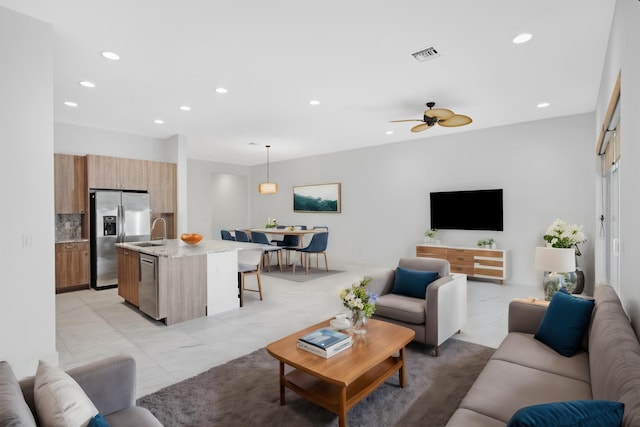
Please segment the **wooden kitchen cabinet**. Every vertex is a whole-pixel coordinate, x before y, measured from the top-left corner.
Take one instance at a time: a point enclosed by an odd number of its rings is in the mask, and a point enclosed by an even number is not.
[[[85,288],[89,287],[90,276],[89,242],[70,242],[66,243],[59,243],[55,245],[55,273],[56,293],[60,292]]]
[[[64,154],[55,153],[54,156],[54,188],[55,210],[55,214],[84,214],[86,211],[87,191],[86,176],[86,161],[84,157]]]
[[[118,248],[118,295],[128,302],[136,306],[139,306],[139,297],[138,292],[140,268],[139,265],[139,253],[125,248]]]
[[[150,201],[152,212],[158,214],[175,213],[176,208],[177,190],[177,165],[174,163],[148,161],[147,164],[148,191],[150,195]]]
[[[112,189],[146,191],[147,189],[147,161],[143,160],[121,158],[115,157],[91,155],[86,155],[87,169],[87,175],[88,187],[94,189]]]

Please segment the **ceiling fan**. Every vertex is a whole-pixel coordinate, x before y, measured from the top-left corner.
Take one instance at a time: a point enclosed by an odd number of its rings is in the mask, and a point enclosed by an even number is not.
[[[426,105],[429,109],[424,111],[422,120],[419,119],[394,120],[390,122],[404,122],[417,121],[421,123],[411,128],[411,132],[420,132],[433,127],[436,123],[445,127],[454,127],[463,126],[471,123],[472,119],[465,115],[459,115],[448,109],[433,109],[435,102],[427,102]]]

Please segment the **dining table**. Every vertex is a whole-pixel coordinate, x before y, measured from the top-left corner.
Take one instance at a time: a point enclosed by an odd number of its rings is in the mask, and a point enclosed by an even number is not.
[[[300,229],[278,228],[252,228],[247,231],[254,232],[259,232],[267,234],[276,235],[290,235],[298,237],[298,247],[301,248],[303,247],[303,236],[308,235],[312,235],[319,232],[325,232],[325,229],[308,229],[304,230]]]

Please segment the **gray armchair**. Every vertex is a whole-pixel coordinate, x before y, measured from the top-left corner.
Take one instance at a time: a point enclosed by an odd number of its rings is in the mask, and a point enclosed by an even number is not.
[[[145,408],[136,406],[135,388],[136,384],[136,365],[133,357],[126,355],[117,355],[69,370],[67,373],[80,385],[110,426],[162,427],[161,423]],[[25,399],[33,414],[37,418],[34,396],[34,386],[35,380],[32,376],[19,382]]]
[[[427,286],[425,298],[417,298],[391,293],[394,284],[396,269],[384,271],[369,275],[372,279],[368,287],[369,291],[379,296],[373,318],[401,325],[413,329],[416,334],[414,340],[423,343],[434,346],[434,355],[438,356],[439,346],[453,335],[459,332],[466,322],[467,314],[467,279],[465,274],[451,274],[448,261],[440,259],[426,258],[401,258],[398,265],[404,269],[437,272],[439,277]]]

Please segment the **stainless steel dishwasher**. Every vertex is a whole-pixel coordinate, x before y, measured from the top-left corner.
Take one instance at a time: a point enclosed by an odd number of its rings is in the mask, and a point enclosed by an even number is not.
[[[159,321],[158,287],[158,257],[144,253],[140,253],[139,257],[140,261],[139,299],[139,309],[146,314]]]

